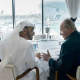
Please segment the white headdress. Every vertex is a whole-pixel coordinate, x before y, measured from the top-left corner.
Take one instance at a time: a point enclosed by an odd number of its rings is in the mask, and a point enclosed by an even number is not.
[[[12,32],[9,36],[10,37],[7,37],[5,41],[3,41],[5,44],[5,46],[4,46],[0,49],[0,53],[1,51],[4,55],[3,60],[2,58],[2,62],[0,62],[0,71],[2,71],[6,65],[10,62],[14,61],[14,60],[18,46],[19,38],[19,32],[22,31],[25,26],[27,27],[31,26],[35,27],[33,26],[35,25],[30,22],[26,20],[22,20],[24,21],[20,21]]]

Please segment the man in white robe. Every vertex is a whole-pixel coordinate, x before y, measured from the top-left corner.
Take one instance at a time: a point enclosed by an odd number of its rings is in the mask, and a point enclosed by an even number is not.
[[[2,48],[0,49],[2,49],[1,52],[3,52],[3,56],[4,54],[2,61],[0,63],[0,72],[4,69],[7,64],[10,63],[14,64],[16,66],[18,75],[22,74],[23,72],[30,68],[32,68],[36,66],[38,66],[39,69],[41,67],[39,67],[41,64],[38,65],[38,63],[36,63],[34,52],[33,46],[31,42],[27,40],[32,40],[32,38],[34,34],[34,24],[33,24],[30,22],[26,20],[23,21],[22,21],[19,23],[18,24],[8,38],[6,38],[5,46]],[[30,73],[28,74],[24,77],[19,80],[35,80],[35,76],[33,74],[33,77]],[[46,75],[44,70],[42,70],[40,74],[41,75],[42,72],[42,76],[41,77],[40,75],[40,80],[47,80],[47,75]],[[40,54],[39,52],[36,56],[39,58],[40,58]],[[33,71],[32,73],[34,73]]]

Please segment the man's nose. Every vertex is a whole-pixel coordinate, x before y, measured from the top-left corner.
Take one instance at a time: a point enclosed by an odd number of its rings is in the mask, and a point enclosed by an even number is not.
[[[61,31],[60,34],[61,35],[62,35]]]
[[[33,32],[33,35],[35,35],[35,32]]]
[[[63,33],[64,32],[60,31],[60,35],[63,35]]]

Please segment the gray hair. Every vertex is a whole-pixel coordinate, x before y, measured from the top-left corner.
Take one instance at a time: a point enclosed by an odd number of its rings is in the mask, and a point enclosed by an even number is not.
[[[73,30],[76,30],[75,24],[72,20],[67,18],[68,19],[66,19],[62,22],[64,22],[64,27],[69,27]]]

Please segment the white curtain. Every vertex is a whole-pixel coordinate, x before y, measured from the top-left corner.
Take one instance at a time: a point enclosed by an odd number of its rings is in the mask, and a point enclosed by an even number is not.
[[[68,10],[71,18],[74,19],[76,19],[78,15],[79,11],[80,4],[80,0],[65,0],[67,5]]]

